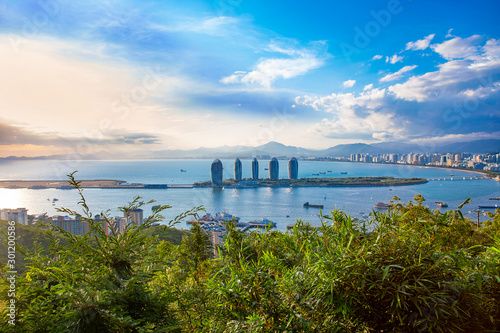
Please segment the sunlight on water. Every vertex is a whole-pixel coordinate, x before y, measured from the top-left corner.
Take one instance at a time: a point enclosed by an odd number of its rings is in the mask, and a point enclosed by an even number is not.
[[[0,208],[23,208],[24,201],[22,197],[21,192],[18,190],[6,189],[0,189]]]

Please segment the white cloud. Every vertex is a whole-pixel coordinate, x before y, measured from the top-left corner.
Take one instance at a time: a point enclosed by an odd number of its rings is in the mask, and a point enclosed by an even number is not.
[[[383,58],[383,56],[381,55],[374,55],[372,59],[373,60],[378,60]]]
[[[434,44],[430,46],[435,52],[439,54],[444,58],[448,60],[469,58],[470,57],[478,54],[479,50],[478,44],[482,41],[482,37],[478,35],[474,35],[464,39],[460,37],[456,37],[450,40],[445,41],[440,44]]]
[[[423,39],[415,41],[416,42],[408,42],[406,45],[406,50],[423,50],[427,48],[432,40],[434,38],[435,34],[430,34]]]
[[[450,28],[448,31],[446,36],[444,37],[447,38],[456,37],[451,34],[451,33],[453,30],[453,28]]]
[[[387,82],[396,80],[400,79],[403,75],[403,74],[416,68],[417,66],[418,65],[413,65],[411,66],[405,66],[395,73],[389,74],[385,76],[378,81],[383,82]]]
[[[354,86],[356,82],[356,80],[351,80],[353,79],[345,81],[343,83],[343,87],[345,88],[349,88]]]
[[[308,105],[318,111],[323,111],[333,114],[332,119],[324,119],[319,123],[309,128],[310,132],[316,133],[329,138],[354,138],[368,140],[384,138],[399,138],[404,126],[400,118],[393,112],[385,108],[386,102],[388,97],[385,89],[371,89],[371,90],[363,92],[357,96],[351,93],[339,94],[333,94],[323,97],[296,97],[295,101],[297,105]]]
[[[220,16],[218,17],[208,18],[204,20],[193,20],[181,22],[176,25],[170,25],[150,24],[149,28],[153,30],[167,32],[181,32],[185,31],[214,36],[224,36],[233,34],[241,28],[237,26],[242,22],[234,17]]]
[[[302,96],[295,99],[296,104],[309,106],[317,111],[330,113],[331,117],[326,118],[311,127],[310,131],[328,138],[375,140],[401,140],[418,142],[427,140],[439,142],[452,141],[463,141],[500,136],[498,129],[500,98],[500,40],[490,39],[481,45],[471,44],[476,47],[474,52],[465,52],[465,58],[447,60],[438,66],[437,70],[420,75],[413,76],[401,83],[392,85],[385,89],[373,89],[373,84],[366,84],[361,94],[342,93],[319,97]],[[461,39],[440,48],[436,46],[438,51],[451,56],[454,46],[467,45],[477,41],[477,35],[471,38]],[[416,65],[403,67],[397,72],[385,76],[379,81],[386,82],[401,78],[406,73],[414,69]],[[477,124],[481,124],[480,133]]]
[[[219,81],[225,84],[230,84],[241,83],[261,86],[266,88],[270,88],[272,83],[279,78],[288,79],[304,74],[312,70],[323,66],[327,55],[324,50],[325,46],[325,42],[314,42],[310,48],[296,48],[295,45],[291,46],[289,42],[281,43],[274,41],[268,45],[267,51],[281,53],[289,56],[291,58],[270,58],[266,59],[262,58],[256,65],[254,70],[247,73],[238,71],[231,75],[223,78]]]
[[[479,40],[479,36],[473,36],[466,39],[458,37],[432,47],[448,58],[459,57],[464,59],[457,59],[451,60],[439,65],[439,71],[429,72],[419,76],[412,77],[406,82],[389,87],[390,91],[395,94],[397,98],[410,101],[416,101],[421,102],[436,99],[446,95],[455,97],[460,94],[464,96],[474,96],[483,98],[496,92],[498,88],[494,75],[500,74],[500,41],[493,39],[488,40],[483,47],[470,44]]]
[[[430,144],[428,143],[437,144],[441,144],[461,142],[469,142],[477,140],[500,139],[500,130],[492,133],[484,132],[475,132],[463,134],[448,134],[440,136],[420,138],[410,140],[411,143],[422,144]]]
[[[394,55],[390,57],[386,57],[386,63],[389,62],[392,64],[394,64],[398,62],[401,62],[403,60],[403,56],[399,56],[395,54]]]

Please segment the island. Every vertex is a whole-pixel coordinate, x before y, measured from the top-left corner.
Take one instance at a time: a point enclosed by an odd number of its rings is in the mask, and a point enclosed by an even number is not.
[[[233,179],[227,179],[222,182],[222,187],[233,187],[237,188],[258,187],[344,187],[367,186],[386,186],[409,185],[426,183],[428,180],[424,178],[404,178],[386,177],[383,176],[379,177],[345,177],[339,178],[335,177],[313,178],[287,179],[280,179],[276,180],[266,179],[259,179],[257,182],[250,179],[244,179],[241,181],[237,181]],[[196,182],[193,187],[211,187],[213,186],[209,180],[204,182]]]
[[[81,188],[115,189],[162,189],[185,188],[216,187],[246,188],[265,187],[338,187],[387,186],[408,185],[425,183],[429,180],[422,178],[406,178],[384,177],[352,177],[344,178],[327,177],[323,178],[278,179],[277,180],[267,179],[260,179],[257,181],[250,179],[245,179],[238,181],[231,179],[224,180],[221,186],[215,186],[209,181],[197,182],[193,184],[153,184],[131,183],[121,180],[81,180],[79,184]],[[74,188],[66,181],[60,180],[27,181],[15,180],[0,181],[0,188],[14,189],[25,188],[38,190],[43,189],[61,189],[66,190]]]

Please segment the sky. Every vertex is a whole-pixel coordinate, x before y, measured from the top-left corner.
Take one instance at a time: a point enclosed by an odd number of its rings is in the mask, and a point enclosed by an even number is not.
[[[498,23],[499,1],[356,0],[274,1],[249,0],[121,1],[6,0],[0,2],[0,157],[63,154],[76,156],[103,151],[118,153],[242,145],[257,146],[271,141],[313,149],[322,149],[341,144],[363,142],[443,143],[500,138],[500,27]]]

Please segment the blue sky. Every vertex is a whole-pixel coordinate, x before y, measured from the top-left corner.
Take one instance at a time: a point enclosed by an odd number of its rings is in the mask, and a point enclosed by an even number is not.
[[[310,148],[325,148],[343,143],[395,141],[427,144],[480,139],[500,138],[500,30],[497,21],[500,5],[498,1],[330,1],[272,1],[227,0],[205,1],[82,1],[39,0],[33,1],[6,1],[0,4],[0,155],[82,154],[103,150],[118,152],[141,150],[185,149],[228,145],[257,145],[272,141]]]

